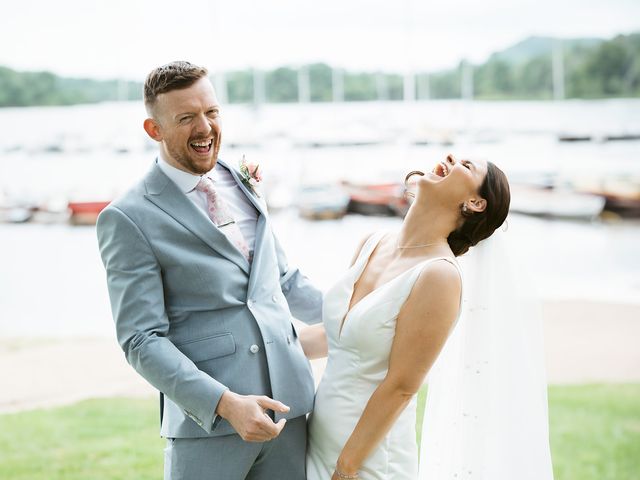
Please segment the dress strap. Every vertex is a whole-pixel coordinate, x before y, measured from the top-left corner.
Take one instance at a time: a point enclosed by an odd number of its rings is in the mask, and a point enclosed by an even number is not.
[[[461,268],[455,258],[442,256],[443,257],[437,257],[433,259],[427,260],[427,262],[438,260],[443,260],[451,264],[455,267],[459,274],[462,282],[462,277],[463,277]]]
[[[377,231],[369,236],[363,245],[354,264],[355,265],[362,262],[366,263],[371,255],[382,239],[389,232],[385,231]]]
[[[455,267],[462,279],[462,271],[457,261],[455,258],[447,256],[441,256],[439,257],[438,257],[427,259],[423,261],[423,268],[428,264],[439,260],[443,260],[451,264]]]

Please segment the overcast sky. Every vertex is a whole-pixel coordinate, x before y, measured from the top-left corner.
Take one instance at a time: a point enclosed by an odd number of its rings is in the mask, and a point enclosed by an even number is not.
[[[141,80],[151,68],[175,59],[184,59],[205,65],[213,72],[254,66],[260,68],[322,61],[349,69],[401,71],[412,69],[431,71],[453,66],[463,57],[475,62],[483,61],[490,53],[507,47],[528,36],[541,35],[564,37],[608,37],[640,30],[640,0],[587,1],[583,0],[315,0],[108,0],[20,0],[0,9],[0,64],[22,70],[49,70],[66,76],[121,77]]]

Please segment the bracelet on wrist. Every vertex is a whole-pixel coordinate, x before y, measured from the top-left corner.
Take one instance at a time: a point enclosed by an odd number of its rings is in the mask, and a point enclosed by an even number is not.
[[[339,478],[343,480],[351,480],[358,479],[360,478],[358,473],[354,474],[346,474],[340,471],[336,465],[335,470],[335,472],[338,477]]]

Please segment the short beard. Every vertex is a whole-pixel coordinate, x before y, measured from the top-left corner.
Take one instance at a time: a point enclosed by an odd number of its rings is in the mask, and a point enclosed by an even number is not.
[[[214,156],[208,166],[202,167],[192,162],[188,155],[184,155],[180,152],[176,150],[167,148],[168,153],[177,163],[183,167],[188,171],[194,174],[201,175],[207,173],[212,169],[215,164],[217,160],[214,150]],[[215,145],[212,144],[211,148],[214,149]],[[214,138],[214,142],[215,144],[215,136]]]

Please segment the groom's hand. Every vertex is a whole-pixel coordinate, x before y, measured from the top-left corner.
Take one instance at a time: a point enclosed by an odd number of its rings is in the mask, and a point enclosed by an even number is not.
[[[219,401],[216,413],[226,419],[238,433],[244,441],[255,442],[262,442],[271,440],[277,437],[285,426],[286,420],[282,418],[277,424],[267,415],[266,410],[285,413],[291,409],[282,403],[266,396],[240,395],[230,391],[226,391]]]

